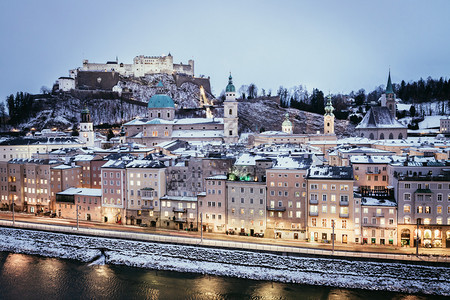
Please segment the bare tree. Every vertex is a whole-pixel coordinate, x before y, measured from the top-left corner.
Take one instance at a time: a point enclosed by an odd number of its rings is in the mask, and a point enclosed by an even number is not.
[[[248,86],[246,85],[242,85],[239,89],[238,91],[241,95],[241,99],[246,99],[246,93],[248,90]]]
[[[248,99],[253,99],[257,97],[257,92],[258,90],[255,84],[253,83],[251,83],[248,87]]]

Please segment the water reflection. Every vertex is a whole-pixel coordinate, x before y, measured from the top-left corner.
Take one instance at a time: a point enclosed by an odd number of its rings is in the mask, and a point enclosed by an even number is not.
[[[127,298],[134,299],[327,299],[331,300],[342,299],[370,299],[421,300],[436,297],[416,296],[386,292],[343,289],[295,284],[288,284],[204,275],[148,270],[121,266],[107,265],[91,265],[74,261],[0,252],[0,299],[70,299],[74,298],[117,299]]]

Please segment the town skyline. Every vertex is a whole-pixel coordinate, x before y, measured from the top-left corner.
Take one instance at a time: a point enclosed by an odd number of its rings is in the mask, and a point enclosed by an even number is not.
[[[84,59],[103,63],[118,57],[120,62],[130,63],[136,55],[158,55],[171,53],[178,62],[194,59],[196,63],[195,75],[210,76],[214,95],[219,96],[226,84],[224,78],[231,70],[237,87],[254,83],[260,89],[271,90],[274,95],[280,85],[288,88],[302,84],[309,90],[317,88],[327,93],[347,93],[363,88],[369,91],[386,82],[386,75],[390,67],[393,82],[411,81],[430,76],[434,78],[447,77],[450,60],[446,54],[450,49],[449,43],[441,38],[450,24],[445,15],[449,4],[444,1],[430,3],[400,1],[393,4],[387,1],[365,4],[356,2],[338,3],[307,3],[287,2],[282,5],[271,2],[229,2],[225,4],[196,2],[145,3],[135,2],[121,9],[121,16],[113,19],[118,5],[107,5],[103,2],[90,3],[90,10],[95,13],[95,18],[87,13],[85,3],[70,4],[62,3],[57,11],[49,2],[42,4],[26,2],[5,4],[1,20],[3,28],[10,27],[4,38],[5,47],[0,57],[1,65],[8,71],[1,74],[0,94],[4,97],[19,91],[38,93],[42,86],[51,87],[58,77],[67,75],[68,70],[79,67]],[[22,20],[11,27],[12,17],[21,15]],[[81,23],[79,17],[88,14]]]

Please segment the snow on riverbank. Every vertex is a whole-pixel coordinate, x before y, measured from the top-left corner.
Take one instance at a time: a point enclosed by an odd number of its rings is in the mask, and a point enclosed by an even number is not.
[[[5,251],[79,260],[85,262],[125,265],[135,267],[162,270],[208,274],[262,280],[299,283],[313,285],[323,285],[347,288],[355,288],[375,290],[384,290],[411,293],[420,293],[450,296],[450,268],[407,264],[354,261],[320,258],[298,257],[290,257],[272,254],[191,246],[153,243],[116,239],[82,236],[6,228],[0,228],[0,251]]]

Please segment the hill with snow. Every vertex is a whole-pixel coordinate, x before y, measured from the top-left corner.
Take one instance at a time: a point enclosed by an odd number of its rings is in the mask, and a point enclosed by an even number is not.
[[[97,125],[106,123],[110,124],[121,123],[137,117],[145,117],[147,110],[146,103],[156,92],[156,86],[160,80],[163,84],[166,92],[174,101],[178,109],[186,108],[202,116],[199,86],[191,82],[185,82],[178,87],[172,76],[165,74],[156,74],[138,78],[121,78],[115,90],[121,92],[75,90],[65,93],[57,93],[36,98],[32,104],[34,113],[33,117],[16,127],[22,129],[35,128],[39,130],[56,127],[60,129],[68,129],[80,122],[80,111],[87,107],[90,111],[93,124]],[[272,100],[239,100],[239,132],[258,132],[262,130],[280,130],[285,114],[289,113],[291,121],[294,126],[294,133],[315,133],[323,130],[323,116],[291,108],[282,108]],[[340,135],[351,134],[354,128],[349,122],[336,120],[336,133]],[[213,95],[207,93],[206,97],[210,100],[214,100],[219,106],[214,108],[215,117],[223,117],[223,111],[220,100],[214,99]]]

